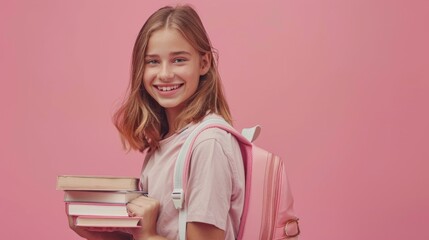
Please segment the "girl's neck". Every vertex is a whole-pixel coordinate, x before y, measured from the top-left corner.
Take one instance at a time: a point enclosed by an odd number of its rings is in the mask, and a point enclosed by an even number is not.
[[[174,134],[176,130],[175,127],[176,120],[181,111],[174,108],[170,108],[168,109],[164,109],[166,110],[166,114],[168,123],[168,128],[169,130],[168,133],[163,137],[166,138]]]

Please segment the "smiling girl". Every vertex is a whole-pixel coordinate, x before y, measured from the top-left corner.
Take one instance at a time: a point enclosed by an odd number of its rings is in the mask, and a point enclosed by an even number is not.
[[[121,135],[125,145],[128,149],[148,152],[142,169],[141,181],[143,190],[148,192],[148,197],[142,196],[132,201],[127,205],[130,216],[142,217],[140,229],[132,231],[133,239],[178,239],[178,220],[179,212],[175,209],[172,201],[174,165],[179,151],[189,133],[205,118],[222,118],[231,124],[231,114],[223,93],[213,48],[201,21],[195,10],[188,6],[163,7],[152,14],[143,26],[134,45],[129,93],[124,103],[114,116],[114,122]],[[244,200],[244,169],[239,145],[236,139],[224,130],[213,128],[205,131],[199,136],[193,146],[187,191],[185,197],[185,202],[187,209],[187,221],[186,233],[187,239],[237,239]],[[130,236],[120,232],[95,232],[76,227],[71,222],[71,226],[80,236],[90,239],[129,239]]]

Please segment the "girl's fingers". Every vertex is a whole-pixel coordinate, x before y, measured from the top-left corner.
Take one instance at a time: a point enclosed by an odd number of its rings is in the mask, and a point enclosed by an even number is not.
[[[86,230],[94,232],[112,232],[117,231],[121,228],[107,227],[85,227]]]
[[[135,217],[139,216],[142,217],[143,210],[141,205],[138,205],[132,202],[131,202],[127,204],[127,211],[130,217]]]
[[[133,235],[137,238],[147,233],[156,233],[156,224],[158,216],[159,210],[159,205],[160,207],[159,201],[154,199],[142,196],[130,201],[127,205],[127,209],[130,215],[131,216],[140,217],[141,219],[139,225],[145,227],[134,229],[132,229]]]
[[[127,210],[129,214],[129,216],[134,217],[138,216],[142,217],[144,212],[144,208],[145,208],[148,197],[141,196],[135,199],[134,199],[127,204]]]
[[[127,209],[129,213],[130,216],[142,217],[146,214],[148,213],[152,213],[154,210],[157,214],[159,206],[159,202],[157,200],[150,198],[142,196],[133,200],[127,204]]]

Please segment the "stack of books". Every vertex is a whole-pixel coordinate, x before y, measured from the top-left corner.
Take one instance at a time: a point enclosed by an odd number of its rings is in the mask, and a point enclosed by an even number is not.
[[[128,202],[144,194],[142,191],[139,191],[139,179],[132,177],[95,176],[67,175],[62,175],[57,177],[57,190],[63,190],[67,214],[74,217],[76,226],[95,227],[141,227],[138,225],[140,218],[136,217],[129,217],[126,206]]]

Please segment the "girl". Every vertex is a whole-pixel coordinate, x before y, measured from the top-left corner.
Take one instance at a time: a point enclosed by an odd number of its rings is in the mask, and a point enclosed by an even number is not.
[[[127,148],[147,152],[141,176],[142,189],[148,192],[148,197],[142,196],[130,202],[127,206],[130,216],[142,217],[141,223],[142,227],[131,232],[134,239],[178,239],[178,211],[174,207],[171,197],[173,189],[173,173],[176,157],[187,136],[197,124],[206,118],[222,118],[231,123],[231,115],[223,93],[213,49],[202,23],[196,12],[189,6],[163,7],[152,14],[143,26],[136,40],[133,52],[131,78],[129,95],[124,103],[114,116],[114,121]],[[188,190],[185,197],[187,208],[187,239],[233,239],[237,237],[244,200],[244,169],[238,141],[227,132],[219,129],[208,129],[199,136],[193,148],[188,184]],[[88,239],[129,239],[129,235],[119,232],[97,232],[75,227],[70,219],[70,226],[81,236]]]

